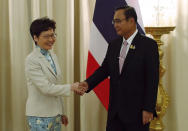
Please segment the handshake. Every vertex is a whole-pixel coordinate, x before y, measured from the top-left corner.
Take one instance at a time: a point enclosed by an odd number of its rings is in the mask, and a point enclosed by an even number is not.
[[[71,91],[73,91],[77,94],[83,96],[81,95],[85,95],[83,94],[88,90],[88,86],[87,82],[83,81],[84,82],[79,82],[81,83],[77,82],[72,84],[71,87]]]

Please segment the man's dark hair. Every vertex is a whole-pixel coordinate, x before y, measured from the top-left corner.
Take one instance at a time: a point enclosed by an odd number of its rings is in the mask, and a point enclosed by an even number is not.
[[[37,35],[35,36],[39,37],[40,33],[44,31],[48,31],[49,29],[53,29],[55,32],[56,27],[56,23],[55,21],[50,19],[46,17],[42,17],[42,18],[37,19],[32,22],[30,26],[30,33],[33,39],[34,39],[34,35]]]
[[[127,21],[129,18],[133,18],[135,21],[136,23],[137,21],[137,16],[136,12],[134,8],[130,6],[122,6],[115,9],[115,11],[116,11],[124,9],[124,14],[126,18]]]

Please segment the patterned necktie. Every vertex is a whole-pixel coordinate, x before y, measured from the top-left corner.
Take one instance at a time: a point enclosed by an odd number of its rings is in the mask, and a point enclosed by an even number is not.
[[[121,73],[124,62],[126,55],[127,44],[126,39],[123,44],[123,46],[120,53],[119,62],[119,69],[120,73]]]

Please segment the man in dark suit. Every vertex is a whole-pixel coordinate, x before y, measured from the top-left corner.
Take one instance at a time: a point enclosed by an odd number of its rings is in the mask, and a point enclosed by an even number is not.
[[[109,44],[107,52],[104,60],[101,66],[85,81],[80,83],[80,88],[87,89],[87,92],[91,91],[94,87],[106,78],[110,76],[110,87],[109,106],[108,110],[107,131],[149,131],[149,124],[150,122],[156,114],[155,110],[157,94],[159,78],[159,59],[158,48],[157,43],[153,40],[139,33],[136,26],[137,20],[137,16],[134,8],[129,6],[116,8],[113,20],[114,27],[117,33],[120,37],[116,39]]]

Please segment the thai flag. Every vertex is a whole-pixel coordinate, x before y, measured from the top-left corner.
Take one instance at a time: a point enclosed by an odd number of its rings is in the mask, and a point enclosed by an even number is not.
[[[91,36],[89,50],[88,55],[87,72],[86,76],[88,77],[101,65],[104,58],[107,50],[108,44],[110,41],[117,37],[117,35],[113,26],[112,23],[114,12],[115,7],[123,6],[128,5],[134,7],[137,13],[138,19],[137,27],[140,33],[144,34],[143,22],[142,21],[139,5],[137,0],[96,0],[95,8],[94,13],[93,20],[91,26]],[[95,93],[102,103],[107,110],[108,110],[109,96],[109,79],[105,79],[104,81],[97,86],[94,90]]]

